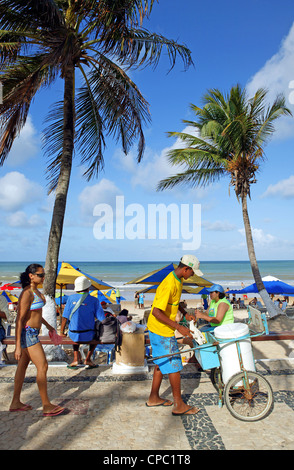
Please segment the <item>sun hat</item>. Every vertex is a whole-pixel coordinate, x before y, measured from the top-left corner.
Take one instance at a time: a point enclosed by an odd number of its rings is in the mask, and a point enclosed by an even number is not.
[[[216,291],[222,293],[224,293],[224,290],[222,286],[218,284],[215,284],[213,285],[209,288],[207,288],[207,291],[211,293],[211,292],[215,292]]]
[[[80,276],[75,279],[74,288],[74,290],[77,292],[83,291],[87,289],[91,286],[91,282],[87,277],[83,276]]]
[[[199,270],[199,268],[200,263],[197,257],[193,255],[183,255],[180,261],[183,264],[193,269],[194,274],[201,276],[204,274]]]

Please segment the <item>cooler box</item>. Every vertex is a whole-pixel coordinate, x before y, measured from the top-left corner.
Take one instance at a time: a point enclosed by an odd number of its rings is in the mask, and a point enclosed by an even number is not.
[[[205,370],[215,368],[220,366],[220,363],[218,354],[217,347],[212,344],[215,340],[210,334],[209,332],[205,332],[207,343],[198,347],[200,348],[195,350],[195,356],[204,371]],[[193,346],[197,348],[197,343]]]

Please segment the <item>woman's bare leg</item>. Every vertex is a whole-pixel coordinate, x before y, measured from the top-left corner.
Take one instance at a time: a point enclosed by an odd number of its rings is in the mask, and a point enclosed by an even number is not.
[[[22,354],[20,359],[18,363],[17,369],[15,374],[14,383],[14,392],[12,400],[10,407],[10,410],[19,409],[25,406],[26,405],[21,402],[20,397],[25,376],[28,365],[30,361],[30,358],[28,354],[26,349],[22,349]]]
[[[36,367],[37,369],[37,375],[36,379],[43,407],[43,412],[46,413],[50,412],[54,409],[57,411],[63,409],[58,406],[51,403],[48,396],[47,389],[47,377],[48,363],[41,343],[37,343],[27,349],[29,354],[30,358]]]

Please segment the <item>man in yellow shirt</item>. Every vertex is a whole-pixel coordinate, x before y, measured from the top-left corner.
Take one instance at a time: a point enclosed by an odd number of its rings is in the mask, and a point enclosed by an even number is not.
[[[199,260],[193,255],[183,255],[177,268],[165,277],[157,289],[151,312],[148,319],[147,326],[149,334],[153,357],[161,356],[178,352],[179,351],[174,332],[176,330],[182,335],[192,338],[190,330],[186,327],[180,324],[175,321],[178,309],[185,315],[188,321],[192,319],[193,315],[188,315],[186,311],[179,305],[182,291],[183,279],[187,279],[194,274],[203,275],[199,269]],[[172,413],[174,416],[195,414],[200,410],[195,407],[190,407],[182,400],[181,393],[181,381],[180,372],[183,368],[180,354],[169,357],[155,360],[155,366],[151,391],[146,406],[150,407],[159,406],[170,406],[174,405]],[[163,374],[168,374],[173,394],[174,404],[169,400],[165,400],[159,396],[159,391],[163,376]]]

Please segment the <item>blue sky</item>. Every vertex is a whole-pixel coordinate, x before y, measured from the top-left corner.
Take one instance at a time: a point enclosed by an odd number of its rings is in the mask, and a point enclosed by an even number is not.
[[[193,119],[189,103],[201,105],[201,97],[209,87],[227,91],[236,83],[246,86],[250,97],[259,87],[268,87],[270,99],[283,92],[294,115],[294,5],[292,0],[249,0],[245,2],[229,0],[212,0],[209,4],[195,0],[160,0],[159,4],[155,4],[150,19],[143,24],[149,30],[163,35],[189,47],[195,66],[184,72],[180,58],[172,71],[168,75],[169,64],[165,53],[156,69],[135,70],[130,72],[132,78],[150,104],[152,123],[145,128],[146,150],[141,164],[136,164],[136,147],[125,157],[113,141],[108,141],[105,153],[105,168],[98,178],[89,183],[82,177],[83,169],[79,164],[79,156],[75,155],[59,260],[72,261],[178,260],[185,251],[182,243],[193,241],[180,236],[172,238],[170,225],[161,216],[154,239],[150,239],[151,219],[148,211],[156,205],[178,211],[178,225],[186,227],[188,213],[191,234],[195,204],[201,215],[201,228],[190,249],[202,260],[247,260],[248,256],[243,227],[241,208],[226,178],[205,189],[179,188],[163,192],[155,192],[159,180],[175,172],[167,165],[166,152],[178,143],[167,135],[167,131],[184,131],[183,119]],[[62,95],[62,83],[36,96],[27,123],[0,172],[0,205],[1,211],[0,240],[0,260],[31,261],[45,259],[54,197],[46,194],[46,163],[41,146],[41,138],[45,117],[50,105]],[[266,160],[262,165],[257,184],[252,186],[252,198],[248,206],[258,259],[294,259],[293,222],[294,178],[293,154],[294,142],[294,118],[281,120],[271,142],[266,148]],[[116,196],[124,203],[123,217],[116,210]],[[109,236],[111,229],[111,210],[114,218],[114,237]],[[159,230],[166,227],[167,233],[160,239]],[[108,234],[107,238],[97,239],[103,237],[102,228]],[[115,232],[116,222],[121,231]],[[104,207],[107,213],[99,212]]]

